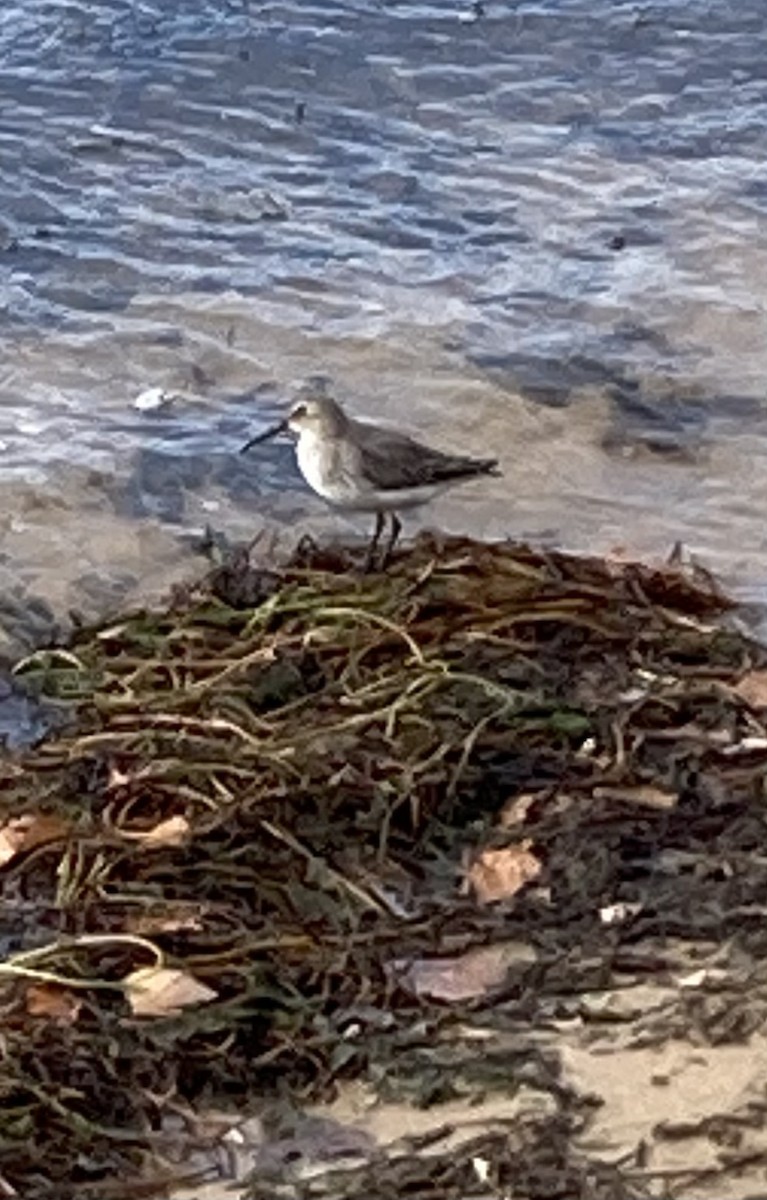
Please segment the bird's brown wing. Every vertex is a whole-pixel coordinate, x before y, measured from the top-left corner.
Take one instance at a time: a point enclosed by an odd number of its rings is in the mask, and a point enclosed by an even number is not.
[[[361,465],[366,477],[375,488],[382,491],[416,488],[487,474],[498,474],[498,460],[449,455],[424,445],[407,436],[361,422],[354,421],[354,435],[360,454]]]

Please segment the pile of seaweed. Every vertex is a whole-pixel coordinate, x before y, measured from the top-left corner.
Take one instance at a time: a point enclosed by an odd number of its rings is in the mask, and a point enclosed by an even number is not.
[[[709,581],[682,570],[576,558],[522,547],[422,538],[396,558],[385,574],[360,575],[344,549],[301,548],[287,567],[263,571],[238,555],[201,585],[175,595],[166,611],[140,612],[29,657],[16,673],[60,706],[67,723],[35,749],[0,761],[0,1006],[0,1193],[28,1197],[121,1196],[178,1173],[179,1120],[207,1107],[247,1109],[256,1098],[329,1098],[341,1078],[363,1077],[426,1105],[450,1096],[459,1070],[452,1052],[425,1068],[421,1050],[445,1039],[456,1022],[493,1020],[531,1031],[558,1002],[615,979],[667,971],[669,944],[729,939],[754,961],[767,961],[765,814],[767,655],[723,618],[730,604]],[[584,1120],[583,1102],[563,1087],[556,1067],[519,1034],[515,1066],[481,1085],[512,1089],[533,1070],[555,1098],[559,1115],[545,1130],[490,1135],[497,1179],[519,1196],[643,1196],[636,1173],[605,1172],[574,1158],[569,1140]],[[494,1194],[470,1173],[471,1154],[425,1169],[417,1155],[356,1179],[347,1194],[447,1197]],[[510,941],[535,950],[525,964],[476,985],[436,986],[427,966]],[[755,989],[689,1010],[699,1035],[713,1040],[745,1036],[766,1011]]]

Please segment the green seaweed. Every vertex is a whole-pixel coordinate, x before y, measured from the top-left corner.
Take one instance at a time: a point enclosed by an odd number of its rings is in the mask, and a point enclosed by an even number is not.
[[[397,1061],[415,1021],[444,1022],[446,1009],[392,983],[392,960],[518,935],[552,947],[537,975],[538,988],[576,987],[595,968],[585,957],[596,905],[619,879],[618,857],[598,861],[599,882],[567,888],[579,828],[607,819],[609,800],[595,801],[597,786],[688,788],[714,766],[717,751],[656,739],[655,732],[695,720],[746,735],[751,717],[729,685],[765,656],[747,639],[716,624],[729,601],[681,573],[546,554],[525,547],[423,539],[397,557],[386,575],[359,575],[347,551],[324,550],[252,580],[247,562],[217,573],[164,610],[127,615],[116,624],[79,630],[66,650],[41,651],[18,664],[17,673],[40,693],[68,701],[71,722],[39,747],[0,762],[0,825],[45,813],[61,824],[0,866],[0,892],[8,914],[21,894],[38,915],[10,931],[19,944],[0,964],[5,1043],[0,1072],[2,1179],[26,1197],[108,1195],[118,1179],[169,1178],[158,1129],[175,1104],[246,1104],[269,1091],[301,1097],[329,1095],[340,1077],[377,1071],[376,1062]],[[521,832],[495,823],[505,804],[527,791],[538,797],[523,833],[537,849],[554,890],[546,908],[521,894],[512,909],[478,903],[459,886],[466,855],[490,833],[492,846],[515,845]],[[186,972],[216,995],[209,1003],[161,1018],[134,1016],[123,983],[133,971],[159,964]],[[83,1003],[72,1020],[30,1015],[30,987],[36,983],[72,991]],[[764,752],[744,769],[716,761],[733,797],[751,804],[766,771]],[[387,1031],[350,1044],[342,1018],[357,1011],[386,1013]],[[452,1087],[443,1062],[419,1074],[425,1104]],[[177,844],[147,844],[148,833],[181,818],[186,832]],[[450,1175],[452,1189],[468,1179],[466,1163]],[[504,1071],[495,1063],[487,1087],[500,1087]],[[704,912],[690,903],[689,929]],[[36,1146],[48,1146],[42,1167]]]

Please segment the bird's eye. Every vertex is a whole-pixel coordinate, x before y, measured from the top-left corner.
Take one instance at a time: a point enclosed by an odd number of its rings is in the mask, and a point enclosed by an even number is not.
[[[306,417],[307,413],[306,405],[300,404],[295,406],[292,413],[292,417],[300,419]]]

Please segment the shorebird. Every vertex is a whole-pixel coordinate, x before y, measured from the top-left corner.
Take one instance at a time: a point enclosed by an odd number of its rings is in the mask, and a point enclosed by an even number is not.
[[[287,417],[247,442],[241,453],[287,430],[297,435],[296,455],[300,471],[312,490],[334,507],[351,512],[375,513],[376,523],[365,561],[365,570],[371,570],[388,515],[391,523],[390,535],[380,562],[381,569],[388,563],[401,530],[398,512],[425,504],[449,487],[479,476],[501,474],[496,459],[447,454],[425,445],[402,433],[348,416],[340,404],[322,388],[311,387],[302,393]]]

